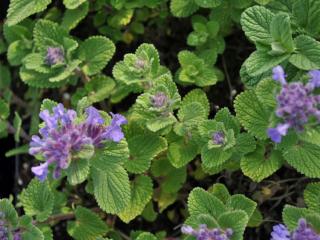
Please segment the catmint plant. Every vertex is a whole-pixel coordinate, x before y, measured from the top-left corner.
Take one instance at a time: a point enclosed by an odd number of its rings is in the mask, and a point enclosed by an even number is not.
[[[305,85],[299,82],[295,82],[287,83],[285,73],[281,66],[278,66],[273,69],[273,78],[280,83],[282,88],[277,98],[278,105],[277,106],[276,115],[284,121],[273,128],[268,129],[268,134],[271,139],[276,143],[280,143],[283,136],[287,135],[288,130],[291,128],[298,132],[302,132],[304,129],[304,125],[307,124],[310,118],[314,117],[319,124],[320,120],[320,111],[319,107],[320,101],[320,96],[313,93],[315,89],[318,85],[319,78],[318,77],[318,71],[316,70],[309,73],[311,77],[310,81]]]
[[[85,113],[85,119],[81,120],[77,119],[77,113],[73,110],[66,110],[61,103],[52,109],[52,113],[47,110],[41,111],[39,116],[44,121],[44,125],[39,131],[41,137],[34,135],[30,144],[29,154],[36,156],[36,155],[40,155],[44,158],[45,162],[39,166],[32,168],[32,172],[42,181],[46,179],[48,172],[48,168],[51,164],[55,166],[53,174],[54,178],[59,178],[61,174],[61,169],[67,169],[71,161],[73,161],[77,153],[88,149],[92,149],[92,151],[87,158],[94,154],[94,148],[102,148],[104,141],[111,141],[118,142],[123,139],[124,135],[121,129],[121,125],[126,124],[127,120],[122,115],[111,113],[112,119],[110,125],[106,126],[104,125],[105,121],[102,117],[97,109],[93,107],[86,108]]]

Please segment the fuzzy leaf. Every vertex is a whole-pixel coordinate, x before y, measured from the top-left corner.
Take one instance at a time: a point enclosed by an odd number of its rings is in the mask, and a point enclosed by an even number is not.
[[[35,13],[40,12],[46,9],[47,7],[51,2],[51,0],[11,0],[10,3],[7,16],[7,24],[10,26],[14,25],[20,22],[24,19],[34,14]]]
[[[270,30],[273,40],[281,45],[286,51],[287,52],[292,52],[294,49],[294,45],[293,41],[291,28],[290,19],[289,15],[285,13],[278,13],[278,14],[274,16],[271,23]]]
[[[283,221],[287,227],[291,230],[293,230],[297,228],[298,222],[300,218],[305,218],[310,212],[308,209],[304,208],[300,208],[289,205],[285,205],[282,214]]]
[[[257,203],[241,194],[238,194],[231,196],[228,200],[226,204],[227,207],[233,210],[241,210],[245,211],[248,217],[250,218],[254,212],[257,206]]]
[[[54,196],[47,182],[41,182],[37,179],[33,179],[29,184],[27,188],[23,190],[20,196],[20,200],[26,214],[32,216],[36,216],[36,219],[41,222],[46,220],[51,214],[53,210]]]
[[[63,0],[63,2],[66,7],[66,8],[70,9],[74,9],[76,8],[86,1],[87,0]]]
[[[0,199],[0,211],[4,213],[5,215],[6,220],[13,226],[16,226],[18,223],[18,216],[16,211],[14,207],[11,202],[7,199]]]
[[[74,222],[69,222],[68,225],[68,233],[76,240],[95,240],[99,237],[101,237],[106,233],[108,229],[106,224],[102,221],[98,215],[94,213],[90,210],[86,208],[82,207],[79,206],[75,211],[75,215],[76,219]]]
[[[85,66],[82,66],[83,71],[87,74],[90,75],[96,74],[104,68],[112,57],[115,51],[115,47],[112,41],[109,39],[105,37],[101,36],[94,36],[89,38],[82,43],[79,48],[79,58],[84,61]]]
[[[125,210],[119,213],[119,218],[120,216],[121,220],[127,223],[134,219],[136,217],[141,214],[147,204],[150,200],[152,196],[153,191],[153,187],[152,180],[147,176],[140,175],[132,182],[131,187],[131,199],[128,206],[125,209]]]
[[[98,169],[96,168],[92,168],[92,174],[94,189],[94,195],[101,209],[102,209],[108,213],[115,214],[119,213],[125,209],[128,205],[130,200],[130,185],[128,175],[124,168],[116,164],[112,165],[108,165],[111,167],[107,171]]]
[[[282,166],[283,160],[281,153],[278,151],[273,151],[270,153],[266,153],[271,155],[267,156],[266,155],[265,151],[269,151],[263,148],[264,147],[259,146],[256,150],[256,151],[244,156],[241,160],[241,169],[245,175],[249,177],[253,180],[257,182],[259,182],[268,177],[276,171]]]
[[[247,90],[236,97],[235,104],[236,116],[239,120],[246,130],[258,138],[263,139],[267,139],[267,134],[266,134],[269,123],[268,118],[269,120],[269,114],[264,107],[253,90]]]
[[[241,20],[241,24],[244,31],[247,37],[251,40],[255,42],[257,42],[265,44],[271,44],[272,40],[271,34],[269,28],[271,24],[273,16],[274,16],[272,12],[264,7],[259,6],[255,6],[247,9],[242,13]]]
[[[196,4],[201,7],[204,8],[213,8],[217,7],[222,4],[223,1],[221,0],[195,0]]]
[[[170,9],[172,13],[175,17],[187,17],[191,15],[198,10],[199,6],[196,4],[195,0],[172,0],[170,5]]]
[[[68,168],[67,172],[68,180],[71,185],[76,185],[81,183],[85,181],[87,178],[89,174],[90,165],[89,164],[89,160],[85,158],[81,158],[79,159],[75,159],[73,160]]]
[[[209,214],[214,217],[217,218],[226,211],[226,208],[221,201],[212,194],[207,192],[201,188],[197,188],[199,187],[193,189],[189,195],[188,200],[188,208],[190,215]]]
[[[319,182],[315,183],[309,183],[304,192],[304,199],[306,204],[311,211],[314,211],[319,213],[320,215],[320,183]]]
[[[79,22],[85,18],[88,13],[89,9],[89,4],[88,2],[84,2],[83,4],[74,9],[68,9],[66,10],[62,19],[61,26],[62,26],[68,30],[70,31],[71,30],[77,26]]]
[[[304,35],[300,35],[294,39],[296,46],[296,50],[294,54],[290,57],[289,61],[295,66],[300,69],[305,70],[309,70],[316,69],[320,68],[320,43],[314,39],[308,36]]]
[[[137,135],[132,137],[128,139],[128,145],[130,153],[130,157],[125,163],[125,167],[129,172],[134,173],[141,173],[149,169],[152,159],[167,148],[167,143],[165,138],[159,137],[154,134],[144,134],[142,135]]]
[[[153,234],[149,233],[144,233],[140,234],[136,240],[158,240],[158,238],[156,238]]]
[[[236,210],[234,211],[226,212],[221,215],[218,220],[219,224],[222,229],[231,228],[233,231],[232,238],[231,236],[230,240],[242,240],[243,238],[244,231],[249,220],[249,219],[245,211],[240,210]]]
[[[296,145],[294,145],[288,148],[284,151],[283,155],[287,162],[291,165],[298,171],[304,174],[309,177],[314,178],[319,178],[320,176],[320,163],[318,159],[318,157],[320,153],[320,147],[317,145],[305,142]]]

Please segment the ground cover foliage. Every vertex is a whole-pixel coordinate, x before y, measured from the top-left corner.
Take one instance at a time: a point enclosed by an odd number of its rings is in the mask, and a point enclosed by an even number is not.
[[[0,200],[0,240],[39,240],[62,239],[91,240],[114,239],[159,240],[163,239],[232,240],[316,240],[320,239],[320,51],[320,2],[315,0],[82,0],[10,0],[6,17],[0,26],[0,139],[15,142],[1,151],[6,155],[1,162],[15,161],[15,188]]]

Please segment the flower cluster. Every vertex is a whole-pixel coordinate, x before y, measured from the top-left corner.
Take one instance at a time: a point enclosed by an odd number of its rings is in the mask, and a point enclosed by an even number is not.
[[[196,230],[190,226],[183,226],[181,229],[182,233],[189,235],[195,236],[197,240],[229,240],[231,237],[233,233],[232,229],[228,229],[224,230],[218,229],[219,228],[209,229],[208,230],[207,225],[203,224],[201,224],[198,230]]]
[[[320,86],[320,71],[316,70],[308,72],[311,78],[308,84],[304,85],[301,83],[296,82],[290,83],[286,83],[286,76],[281,66],[278,66],[273,69],[273,79],[281,83],[282,87],[280,94],[277,97],[278,107],[277,105],[276,115],[283,119],[283,123],[279,124],[274,128],[268,128],[268,135],[274,142],[279,143],[281,142],[283,136],[285,136],[290,128],[291,128],[299,132],[303,131],[305,125],[312,116],[316,118],[319,123],[320,121],[320,112],[319,108],[320,100],[320,95],[314,95],[313,92],[314,89]]]
[[[62,49],[58,47],[48,47],[47,52],[45,59],[45,63],[50,66],[58,63],[62,63],[64,60],[64,54]]]
[[[157,92],[156,94],[150,97],[150,100],[153,107],[157,108],[161,108],[167,105],[168,101],[168,98],[166,94],[162,92]]]
[[[7,224],[6,225],[5,215],[4,213],[0,211],[0,240],[9,240],[9,230]],[[21,234],[19,232],[15,232],[14,234],[13,232],[13,240],[21,240]]]
[[[126,124],[127,120],[120,114],[111,114],[112,116],[111,124],[107,126],[104,125],[105,121],[101,116],[98,110],[93,107],[90,107],[85,110],[86,115],[86,119],[78,124],[77,113],[73,110],[66,110],[61,103],[53,108],[53,113],[51,113],[47,110],[43,110],[40,114],[40,117],[45,123],[44,127],[39,130],[41,137],[37,136],[32,136],[29,152],[32,155],[40,155],[45,158],[46,162],[36,167],[32,167],[32,171],[42,182],[46,179],[48,172],[48,168],[50,164],[54,164],[55,166],[53,177],[57,179],[60,175],[62,169],[67,169],[72,159],[73,154],[80,151],[89,145],[92,147],[99,148],[103,146],[103,142],[107,140],[118,142],[124,137],[121,127],[122,124]]]
[[[225,141],[225,134],[221,131],[217,131],[213,133],[212,138],[213,143],[217,145],[223,145]]]
[[[306,219],[301,218],[298,223],[298,226],[291,234],[285,225],[280,224],[273,227],[273,231],[271,234],[271,240],[320,240],[320,235],[315,232],[307,223]]]

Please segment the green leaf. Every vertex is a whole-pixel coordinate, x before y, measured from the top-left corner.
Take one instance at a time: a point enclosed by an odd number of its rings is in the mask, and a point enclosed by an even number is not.
[[[315,178],[319,178],[320,176],[320,163],[318,159],[318,157],[320,153],[320,147],[317,145],[310,143],[305,142],[301,142],[297,144],[292,146],[285,149],[283,155],[287,162],[292,166],[298,171],[304,174],[308,177]]]
[[[30,216],[24,215],[19,220],[19,227],[24,230],[21,235],[22,239],[25,240],[48,240],[44,238],[44,235],[40,229],[36,227],[32,224],[32,219]]]
[[[289,60],[291,64],[292,64],[298,68],[304,70],[309,70],[316,69],[320,68],[320,43],[314,39],[308,36],[304,35],[300,35],[294,39],[296,47],[296,49],[295,53],[291,56]]]
[[[0,211],[4,213],[6,221],[8,221],[12,226],[16,226],[18,223],[18,216],[16,211],[14,207],[11,202],[7,199],[0,199]]]
[[[183,107],[183,105],[187,105],[195,102],[199,103],[201,106],[205,111],[203,117],[206,118],[209,116],[210,109],[210,105],[206,94],[203,90],[199,89],[195,89],[191,91],[186,95],[185,95],[181,104]]]
[[[226,129],[232,129],[236,135],[237,134],[240,132],[240,124],[236,118],[232,115],[231,114],[228,108],[224,107],[226,108],[221,108],[216,114],[214,120],[218,122],[222,122],[224,125]]]
[[[273,15],[274,17],[273,13],[264,7],[258,6],[254,6],[247,9],[242,13],[241,20],[241,24],[244,31],[247,37],[254,42],[262,43],[268,45],[272,43],[272,37],[270,31],[270,26],[272,21]]]
[[[235,153],[242,155],[244,155],[254,151],[256,148],[256,142],[253,136],[248,133],[240,133],[236,138]]]
[[[70,164],[67,171],[68,182],[72,185],[76,185],[81,183],[85,181],[87,178],[89,174],[90,167],[89,160],[85,158],[81,158],[77,159],[73,159]]]
[[[214,8],[219,6],[224,1],[220,0],[195,0],[196,4],[201,7],[204,8]]]
[[[200,58],[195,54],[189,51],[185,50],[180,52],[179,52],[178,56],[179,62],[181,65],[181,70],[179,74],[179,80],[183,83],[190,84],[194,84],[201,87],[206,86],[214,85],[218,80],[214,70],[211,66],[207,65],[207,64],[204,60]]]
[[[308,184],[304,192],[304,199],[306,204],[311,211],[318,212],[320,215],[320,183],[318,182],[316,183],[312,183]]]
[[[43,99],[40,109],[40,111],[42,111],[47,110],[52,113],[53,112],[53,108],[57,106],[58,104],[58,103],[50,99],[44,98],[46,99]]]
[[[89,11],[89,4],[88,2],[84,2],[83,4],[74,9],[68,9],[66,10],[62,19],[61,25],[69,31],[76,27],[80,21],[81,21],[85,18]]]
[[[11,79],[11,74],[9,69],[8,66],[7,66],[0,64],[0,89],[6,89],[10,87]]]
[[[280,84],[279,84],[275,81],[272,79],[265,79],[261,81],[260,81],[257,86],[255,91],[257,96],[262,104],[267,107],[273,109],[275,109],[277,105],[276,96],[280,89]]]
[[[7,51],[7,57],[10,64],[10,65],[15,66],[21,65],[22,64],[22,60],[26,57],[29,52],[30,54],[30,50],[25,42],[21,40],[19,40],[10,44]]]
[[[217,218],[226,211],[226,208],[222,202],[212,194],[207,192],[201,188],[197,187],[193,189],[189,195],[188,200],[188,208],[190,215],[209,214],[214,217]]]
[[[144,233],[140,234],[136,240],[158,240],[158,238],[156,238],[153,234],[149,233]]]
[[[215,148],[209,148],[208,145],[206,145],[202,148],[201,153],[201,159],[205,169],[207,170],[214,169],[224,164],[232,155],[232,151],[228,150],[223,150],[223,147]]]
[[[101,36],[92,36],[86,40],[80,45],[79,50],[79,58],[84,61],[84,66],[82,66],[83,71],[88,75],[92,75],[97,73],[101,71],[107,64],[112,57],[115,51],[115,47],[112,41],[109,39],[105,37]]]
[[[23,190],[20,196],[20,200],[26,214],[32,216],[36,216],[36,219],[41,222],[46,220],[51,214],[53,210],[54,196],[47,182],[41,182],[37,179],[33,179],[29,184],[27,188]]]
[[[257,206],[257,203],[241,194],[237,194],[232,196],[227,200],[226,207],[230,208],[232,210],[241,210],[245,211],[249,219],[251,217],[255,210]]]
[[[256,208],[249,220],[248,225],[246,226],[251,227],[258,227],[262,224],[263,220],[263,217],[260,211]]]
[[[290,56],[287,54],[285,54],[277,56],[273,56],[264,51],[258,50],[254,52],[245,60],[244,65],[246,68],[247,73],[251,76],[257,76],[265,72],[278,65],[287,59]]]
[[[107,171],[95,168],[92,168],[92,175],[94,187],[94,195],[98,203],[99,207],[108,213],[117,214],[121,212],[128,206],[130,199],[130,187],[129,178],[127,173],[123,167],[116,164],[112,165],[108,165],[111,167]]]
[[[226,212],[221,215],[218,220],[220,227],[223,229],[231,228],[233,231],[232,238],[231,236],[230,240],[242,240],[245,229],[249,219],[245,211],[240,210],[236,210],[234,211]]]
[[[319,21],[320,17],[320,5],[319,1],[315,0],[300,0],[298,1],[293,1],[293,5],[292,12],[293,16],[300,27],[304,28],[311,36],[318,36],[318,35],[320,31],[320,25]]]
[[[217,183],[213,185],[208,191],[218,198],[220,200],[225,204],[226,204],[228,200],[231,196],[228,190],[224,185],[220,183]]]
[[[196,3],[195,0],[172,0],[170,6],[171,13],[176,17],[187,17],[191,15],[199,9],[199,7]]]
[[[15,130],[15,132],[14,136],[15,142],[19,142],[20,140],[20,134],[21,130],[22,120],[18,113],[16,112],[15,111],[15,116],[13,121],[13,125]]]
[[[95,154],[93,156],[90,160],[91,165],[98,169],[102,170],[103,171],[108,171],[114,164],[118,164],[120,165],[124,163],[129,157],[129,151],[128,146],[126,141],[122,140],[120,143],[116,143],[112,141],[110,141],[106,142],[104,147],[103,149],[95,150]]]
[[[294,45],[292,35],[290,19],[289,15],[285,13],[279,13],[273,17],[271,23],[270,30],[273,40],[280,44],[285,50],[287,52],[292,52],[294,49]]]
[[[21,146],[10,150],[5,153],[5,157],[9,158],[10,157],[21,154],[25,154],[28,153],[29,149],[29,145],[27,144]]]
[[[283,160],[283,156],[282,158],[281,152],[274,150],[269,153],[267,152],[271,150],[268,150],[261,146],[258,146],[256,150],[256,151],[242,157],[240,165],[241,165],[241,169],[245,175],[249,177],[254,181],[259,182],[273,174],[276,171],[281,167],[284,161]]]
[[[297,226],[300,218],[305,218],[310,212],[308,209],[304,208],[300,208],[289,205],[285,205],[282,214],[283,221],[287,227],[291,230],[297,229],[296,228]]]
[[[76,240],[95,240],[99,237],[101,237],[106,233],[108,229],[106,224],[102,221],[98,215],[94,213],[90,210],[86,208],[78,206],[75,212],[76,221],[72,222],[68,222],[68,233]]]
[[[0,99],[0,119],[7,119],[10,113],[9,104],[2,99]]]
[[[46,52],[48,47],[54,47],[52,46],[59,47],[64,46],[64,39],[68,37],[68,33],[67,30],[60,26],[56,23],[48,20],[41,19],[40,18],[35,25],[33,32],[34,41],[36,48],[44,52]]]
[[[152,180],[147,176],[140,175],[135,178],[131,185],[131,199],[129,205],[125,208],[126,209],[118,214],[122,221],[126,222],[127,223],[134,219],[135,218],[142,213],[145,207],[150,200],[152,196],[153,191],[153,187]]]
[[[160,137],[155,134],[150,134],[146,133],[146,134],[134,136],[128,139],[128,145],[130,153],[130,157],[125,163],[125,167],[129,172],[134,173],[142,173],[149,169],[152,159],[162,152],[167,149],[167,142],[165,138]]]
[[[236,97],[234,107],[235,105],[236,116],[247,131],[255,136],[260,139],[267,139],[267,134],[266,134],[269,123],[268,119],[270,115],[263,106],[262,104],[253,90],[247,90]]]
[[[10,26],[14,25],[20,22],[24,19],[34,14],[35,13],[40,12],[46,9],[47,7],[51,2],[51,0],[11,0],[10,3],[7,16],[7,24]]]
[[[74,9],[78,7],[87,0],[63,0],[63,4],[65,5],[67,9]]]

